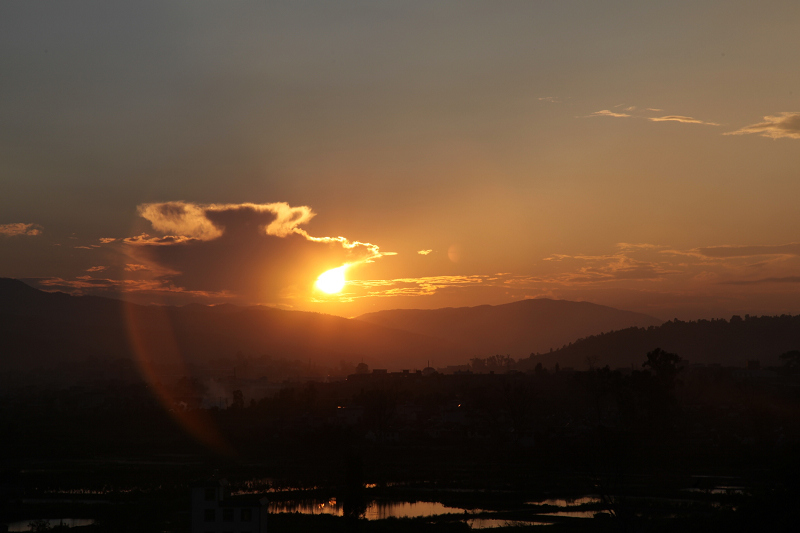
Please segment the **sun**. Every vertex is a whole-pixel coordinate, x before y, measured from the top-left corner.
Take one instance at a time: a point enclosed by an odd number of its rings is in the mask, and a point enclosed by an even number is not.
[[[315,285],[317,289],[329,294],[339,293],[344,287],[346,283],[345,274],[348,265],[344,265],[330,270],[329,270],[321,274],[317,279]]]

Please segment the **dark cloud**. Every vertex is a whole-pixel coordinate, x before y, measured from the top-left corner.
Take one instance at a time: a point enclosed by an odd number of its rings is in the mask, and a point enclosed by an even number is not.
[[[343,265],[369,262],[386,254],[373,244],[349,240],[343,237],[314,237],[299,226],[310,221],[315,215],[308,206],[292,207],[284,203],[260,204],[193,204],[185,202],[167,202],[139,206],[139,214],[151,222],[155,230],[171,234],[161,237],[152,237],[146,234],[126,239],[132,264],[145,265],[152,270],[155,265],[167,273],[160,275],[186,291],[227,292],[253,302],[270,303],[307,293],[318,275],[327,270]]]
[[[41,234],[41,226],[30,223],[12,223],[0,225],[0,235],[9,237],[14,236],[36,236]]]

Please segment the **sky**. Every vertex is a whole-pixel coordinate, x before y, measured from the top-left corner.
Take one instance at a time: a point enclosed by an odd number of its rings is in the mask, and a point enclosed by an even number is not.
[[[21,279],[40,289],[118,297],[151,304],[256,304],[350,316],[385,309],[482,305],[541,297],[593,302],[670,319],[727,318],[733,315],[800,313],[800,2],[683,1],[298,1],[286,2],[2,2],[0,14],[0,276]],[[343,291],[327,295],[314,284],[320,273],[346,265]]]

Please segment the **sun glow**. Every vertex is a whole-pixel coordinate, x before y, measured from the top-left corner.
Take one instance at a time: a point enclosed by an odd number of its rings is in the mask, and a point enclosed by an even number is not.
[[[348,265],[345,265],[326,271],[319,276],[315,284],[316,288],[328,294],[332,294],[340,292],[344,287],[346,283],[345,274]]]

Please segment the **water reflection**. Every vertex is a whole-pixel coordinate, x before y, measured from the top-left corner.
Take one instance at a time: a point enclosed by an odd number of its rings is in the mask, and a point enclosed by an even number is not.
[[[692,492],[716,495],[737,494],[744,494],[744,487],[732,486],[719,486],[707,489],[699,488],[688,488],[682,490],[685,492]]]
[[[95,523],[95,519],[71,518],[46,518],[44,519],[32,519],[10,523],[8,526],[8,532],[22,532],[33,531],[31,524],[35,522],[43,525],[46,521],[49,527],[63,526],[70,527],[88,526]]]
[[[457,514],[462,515],[488,511],[449,506],[438,502],[423,501],[409,502],[383,501],[364,502],[363,512],[359,514],[369,520],[379,520],[389,518],[413,518],[430,517],[447,514]],[[271,513],[329,514],[337,516],[344,516],[345,504],[332,497],[328,500],[311,499],[271,502],[269,506]],[[539,516],[551,516],[579,518],[593,518],[599,509],[590,510],[574,509],[579,506],[600,504],[601,500],[597,496],[589,495],[573,499],[548,499],[527,503],[528,505],[547,506],[565,509],[561,511],[542,512]],[[467,522],[476,524],[472,528],[488,528],[500,527],[509,520],[482,518],[469,518]],[[524,524],[543,525],[550,522],[528,522]]]
[[[470,528],[471,529],[483,529],[498,528],[518,526],[546,526],[553,525],[553,522],[530,521],[525,521],[501,519],[479,518],[469,519],[465,521]]]
[[[548,499],[537,501],[526,502],[526,505],[545,505],[563,508],[572,507],[589,504],[597,504],[602,503],[600,498],[594,495],[588,495],[574,499]]]
[[[337,516],[343,516],[343,505],[340,505],[334,497],[327,501],[313,500],[290,501],[284,502],[269,502],[269,513],[289,513],[312,514],[329,514]]]
[[[594,518],[595,514],[600,513],[600,510],[577,510],[575,511],[566,511],[550,512],[540,513],[539,517],[540,516],[568,517],[573,518]]]
[[[447,506],[438,502],[396,502],[372,501],[366,508],[363,516],[369,520],[378,520],[388,518],[408,518],[429,517],[451,513],[463,514],[466,509]],[[344,516],[344,505],[339,502],[334,497],[326,501],[316,500],[309,500],[281,502],[273,502],[269,503],[270,513],[330,514],[337,516]]]
[[[438,502],[373,502],[367,509],[365,516],[368,520],[373,520],[389,518],[408,518],[427,517],[451,513],[464,513],[464,508],[459,508],[446,506]]]

